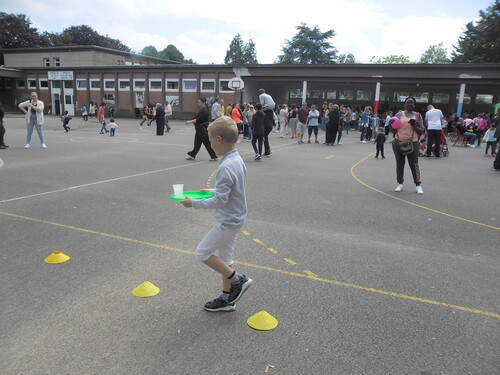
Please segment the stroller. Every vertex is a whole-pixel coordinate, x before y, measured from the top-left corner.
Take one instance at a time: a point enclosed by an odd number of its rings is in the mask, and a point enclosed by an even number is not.
[[[442,131],[440,137],[440,154],[443,156],[449,156],[450,152],[449,151],[447,142],[444,131]],[[421,143],[419,156],[424,156],[427,144],[427,140],[428,138],[426,133],[425,135],[420,141]],[[435,152],[435,144],[433,144],[429,146],[432,147],[431,152]]]

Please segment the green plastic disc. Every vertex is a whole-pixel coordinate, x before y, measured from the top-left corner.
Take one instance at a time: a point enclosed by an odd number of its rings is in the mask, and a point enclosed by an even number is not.
[[[183,192],[183,197],[179,198],[180,197],[175,197],[174,193],[170,196],[172,200],[177,201],[181,201],[189,197],[193,200],[198,200],[211,198],[214,194],[212,192],[206,191],[197,190],[195,191],[187,191]]]

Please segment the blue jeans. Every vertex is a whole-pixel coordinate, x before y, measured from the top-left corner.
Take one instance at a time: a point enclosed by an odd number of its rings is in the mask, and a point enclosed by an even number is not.
[[[475,141],[477,137],[475,133],[468,132],[464,132],[463,135],[467,137],[468,141],[468,142],[470,145],[474,145]]]
[[[29,144],[31,143],[31,139],[33,131],[33,129],[36,125],[36,128],[41,144],[44,144],[44,137],[42,125],[37,124],[37,120],[36,116],[31,116],[29,121],[27,125],[27,134],[26,143]]]

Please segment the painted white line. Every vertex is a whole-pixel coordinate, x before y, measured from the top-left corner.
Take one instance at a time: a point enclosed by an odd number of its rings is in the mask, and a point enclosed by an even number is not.
[[[10,202],[31,198],[57,193],[74,190],[86,187],[123,180],[131,178],[134,178],[152,174],[164,172],[172,170],[201,164],[202,163],[208,163],[208,159],[207,161],[192,163],[176,166],[158,170],[152,171],[126,176],[95,182],[61,189],[25,196],[14,198],[4,200],[0,201],[0,204]]]
[[[109,139],[108,135],[108,139],[100,138],[101,139],[95,138],[84,138],[86,137],[71,138],[68,140],[75,142],[92,142],[97,143],[102,142],[115,142],[113,143],[122,142],[131,143],[131,142],[135,143],[139,142],[139,138],[133,138],[119,137],[117,140],[113,139],[114,140]]]
[[[3,167],[4,163],[2,159],[0,157],[0,168]]]

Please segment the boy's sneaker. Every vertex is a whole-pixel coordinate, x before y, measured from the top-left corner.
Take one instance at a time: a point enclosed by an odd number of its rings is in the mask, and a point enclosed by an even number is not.
[[[416,188],[416,193],[420,195],[424,194],[422,187],[419,185],[417,185]]]
[[[24,148],[27,149],[31,148],[30,147],[30,144],[28,143],[27,142]]]
[[[397,184],[399,185],[395,188],[395,192],[401,192],[403,189],[403,184]]]
[[[256,152],[254,160],[261,160],[261,156],[258,152],[257,154]]]
[[[221,295],[213,300],[208,302],[204,305],[205,310],[212,312],[222,311],[226,311],[229,312],[234,311],[236,307],[234,303],[230,303],[223,299]]]
[[[253,281],[253,280],[244,275],[240,274],[242,275],[239,275],[239,280],[236,281],[231,283],[230,294],[229,293],[228,303],[234,304],[236,302],[243,296],[246,291],[251,285]]]

